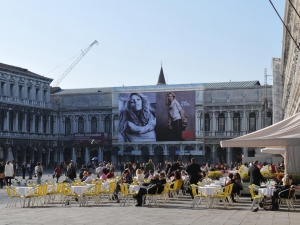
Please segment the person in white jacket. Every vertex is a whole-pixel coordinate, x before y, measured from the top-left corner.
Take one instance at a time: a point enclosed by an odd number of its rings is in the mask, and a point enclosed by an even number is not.
[[[13,164],[9,161],[7,161],[5,167],[5,177],[7,185],[7,186],[11,186],[11,179],[13,178],[14,174]]]

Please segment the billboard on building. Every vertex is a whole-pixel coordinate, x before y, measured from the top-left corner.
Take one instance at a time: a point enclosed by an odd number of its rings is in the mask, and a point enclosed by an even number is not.
[[[195,91],[177,91],[179,92],[135,93],[123,93],[119,94],[119,142],[142,142],[165,141],[195,141]]]
[[[91,144],[100,145],[104,145],[109,144],[109,139],[110,141],[109,135],[108,133],[102,132],[99,132],[95,133],[76,133],[74,134],[73,143],[75,145],[80,144],[87,145]]]

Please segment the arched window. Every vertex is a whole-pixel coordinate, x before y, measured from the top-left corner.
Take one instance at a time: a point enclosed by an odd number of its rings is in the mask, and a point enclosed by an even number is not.
[[[256,131],[256,114],[253,112],[252,111],[249,115],[249,131]]]
[[[267,116],[266,120],[267,118],[266,122],[266,126],[268,126],[272,125],[272,113],[271,112],[267,112]]]
[[[96,117],[92,117],[91,120],[91,131],[92,133],[96,133],[97,131],[97,118]]]
[[[117,132],[118,130],[119,122],[118,115],[115,115],[113,118],[113,132]]]
[[[210,131],[210,117],[208,113],[206,113],[205,116],[205,131]]]
[[[222,113],[221,112],[218,116],[218,131],[225,131],[225,115]]]
[[[109,116],[106,116],[104,122],[104,132],[109,133],[110,133],[110,120]]]
[[[240,127],[241,123],[240,125],[240,114],[239,113],[235,113],[233,117],[233,131],[240,131],[241,130]]]
[[[78,133],[84,133],[84,122],[83,117],[79,117],[78,120]]]
[[[39,128],[38,130],[40,121],[40,117],[41,116],[37,115],[35,117],[35,132],[38,133],[39,132]]]
[[[71,134],[71,123],[70,118],[66,118],[65,121],[65,134]]]
[[[23,129],[23,113],[20,112],[18,115],[18,131],[22,131]]]
[[[13,131],[14,117],[14,113],[15,112],[11,111],[9,113],[9,130],[12,131]]]

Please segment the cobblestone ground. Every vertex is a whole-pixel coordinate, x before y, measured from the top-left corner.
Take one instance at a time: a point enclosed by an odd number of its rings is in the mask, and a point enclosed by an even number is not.
[[[238,224],[257,224],[261,225],[276,224],[284,225],[291,224],[300,224],[300,201],[296,201],[296,211],[288,211],[286,206],[282,205],[279,211],[265,211],[261,209],[257,212],[250,211],[251,202],[249,197],[241,197],[239,202],[225,210],[221,204],[213,209],[207,209],[204,204],[195,208],[191,208],[191,198],[187,195],[184,196],[180,195],[178,200],[172,200],[164,206],[159,201],[159,207],[151,205],[146,205],[143,207],[135,207],[133,203],[128,206],[120,206],[119,204],[106,201],[101,206],[91,206],[79,207],[74,204],[70,206],[62,206],[62,204],[49,204],[48,206],[40,207],[21,208],[19,203],[14,207],[6,208],[6,204],[8,200],[5,189],[0,189],[0,224],[54,224],[96,224],[96,223],[108,225],[109,224],[141,224],[145,225],[150,224],[212,224],[216,225],[223,224],[233,225]],[[51,176],[44,175],[42,181],[51,180]],[[22,186],[24,181],[20,182]],[[16,177],[20,181],[20,177]]]

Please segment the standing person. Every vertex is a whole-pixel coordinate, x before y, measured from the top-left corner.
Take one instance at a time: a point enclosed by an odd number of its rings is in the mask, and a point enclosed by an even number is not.
[[[40,162],[38,162],[36,167],[35,168],[35,173],[37,177],[37,183],[40,184],[41,184],[41,178],[43,173],[43,169]]]
[[[182,134],[183,131],[186,127],[187,123],[187,119],[185,114],[181,106],[177,100],[175,94],[171,92],[167,94],[166,99],[166,104],[168,107],[169,112],[168,115],[168,129],[170,133],[169,141],[183,141]]]
[[[25,178],[27,167],[27,165],[25,161],[22,165],[21,170],[22,168],[22,176],[24,180]]]
[[[169,177],[171,172],[171,166],[169,162],[168,161],[167,159],[165,162],[166,168],[165,173],[166,171],[166,176]]]
[[[260,186],[260,183],[265,181],[258,167],[259,162],[256,159],[253,163],[253,164],[249,169],[248,174],[250,178],[250,185],[253,184],[258,185],[256,186]]]
[[[75,168],[72,163],[70,163],[67,168],[67,177],[71,180],[73,181],[76,177],[76,172]]]
[[[54,176],[55,174],[54,178],[55,176],[57,180],[56,183],[58,183],[58,181],[62,173],[62,171],[60,167],[60,165],[56,165],[58,166],[54,169]]]
[[[11,180],[13,177],[14,173],[13,164],[9,161],[7,161],[5,167],[5,177],[7,185],[7,186],[11,186]]]
[[[191,160],[191,164],[187,167],[186,171],[189,175],[190,179],[190,184],[197,184],[200,178],[200,177],[199,173],[201,172],[200,165],[196,163],[196,161],[193,157]],[[192,192],[190,192],[192,199],[193,197]]]
[[[5,175],[4,172],[5,166],[4,168],[3,162],[0,162],[0,187],[3,188]]]
[[[154,162],[153,164],[152,159],[149,159],[149,162],[146,164],[145,169],[145,174],[148,175],[151,170],[154,171],[155,169]]]
[[[29,165],[29,179],[32,179],[32,174],[33,172],[35,167],[33,162],[31,161],[33,160],[30,160]]]

